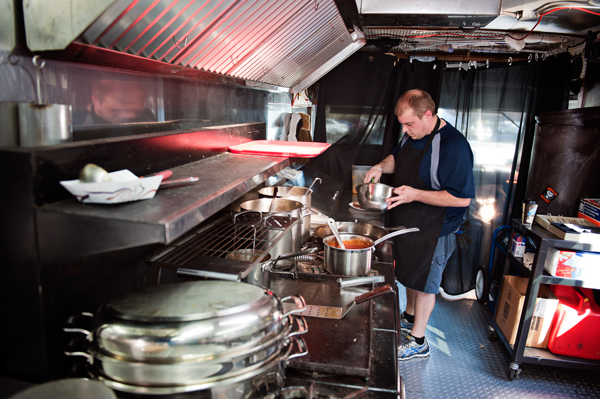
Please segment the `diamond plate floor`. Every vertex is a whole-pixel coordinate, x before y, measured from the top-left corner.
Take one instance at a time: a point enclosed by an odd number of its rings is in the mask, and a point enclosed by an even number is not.
[[[487,337],[487,331],[492,319],[492,314],[488,307],[480,305],[476,300],[468,299],[449,301],[437,294],[435,308],[429,321],[426,334],[430,347],[430,356],[426,358],[417,358],[399,363],[399,371],[406,385],[406,399],[471,398],[491,398],[495,399],[508,398],[548,399],[553,398],[600,398],[600,373],[592,371],[521,363],[521,374],[513,381],[508,380],[508,370],[510,359],[508,352],[501,341],[491,343]],[[406,292],[403,286],[399,284],[400,310],[406,307]]]

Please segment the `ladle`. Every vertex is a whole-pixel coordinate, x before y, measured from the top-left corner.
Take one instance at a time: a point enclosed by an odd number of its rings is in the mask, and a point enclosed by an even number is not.
[[[272,213],[274,211],[275,207],[275,203],[277,198],[278,188],[279,187],[275,186],[273,192],[271,203],[269,208],[268,213]]]
[[[328,218],[327,222],[329,226],[336,238],[340,246],[340,248],[345,250],[346,248],[342,240],[335,224],[335,220],[331,218]],[[383,237],[388,237],[386,236],[385,236]]]
[[[306,192],[310,192],[312,188],[317,181],[318,180],[320,185],[322,182],[322,181],[319,177],[315,177],[313,181],[309,187],[308,186],[308,191]]]

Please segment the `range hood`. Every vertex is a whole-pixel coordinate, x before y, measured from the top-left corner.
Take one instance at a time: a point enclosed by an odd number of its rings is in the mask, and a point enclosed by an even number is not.
[[[334,0],[309,0],[297,1],[261,0],[125,0],[89,2],[84,0],[31,0],[24,2],[25,26],[28,46],[31,51],[64,50],[69,47],[78,51],[106,50],[104,57],[118,57],[117,53],[243,80],[247,85],[281,90],[296,93],[305,89],[364,45],[367,41],[360,30],[347,28]]]

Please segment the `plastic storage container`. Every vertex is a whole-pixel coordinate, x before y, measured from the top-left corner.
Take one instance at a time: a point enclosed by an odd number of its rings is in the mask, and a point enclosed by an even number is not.
[[[371,166],[352,165],[352,193],[355,194],[357,193],[356,188],[358,185],[363,183],[366,173],[373,167]]]
[[[580,289],[575,287],[552,285],[551,289],[559,300],[548,342],[548,349],[555,354],[595,360],[600,360],[600,308],[594,300],[593,292],[588,289]]]

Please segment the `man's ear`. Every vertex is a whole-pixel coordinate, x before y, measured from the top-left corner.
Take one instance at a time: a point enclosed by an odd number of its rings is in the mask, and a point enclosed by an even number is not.
[[[101,102],[95,97],[96,96],[92,94],[91,96],[92,102],[94,105],[95,106],[96,106]]]
[[[429,119],[433,117],[433,112],[431,110],[427,110],[423,115],[425,117]]]

